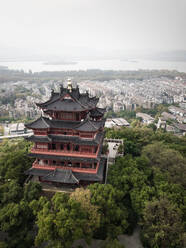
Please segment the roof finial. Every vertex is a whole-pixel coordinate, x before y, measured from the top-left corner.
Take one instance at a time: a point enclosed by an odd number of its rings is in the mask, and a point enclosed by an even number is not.
[[[67,88],[69,91],[70,92],[72,92],[72,83],[70,78],[68,78],[68,81],[67,79],[68,83]]]

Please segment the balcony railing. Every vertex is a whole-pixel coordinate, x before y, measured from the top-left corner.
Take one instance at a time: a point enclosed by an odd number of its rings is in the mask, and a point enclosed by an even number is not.
[[[34,162],[32,167],[34,168],[41,169],[53,170],[57,169],[61,169],[70,170],[75,172],[90,173],[97,173],[97,171],[98,167],[94,168],[96,169],[90,168],[83,168],[68,166],[62,166],[59,164],[54,165],[46,164],[39,164],[36,162]]]
[[[40,149],[32,148],[31,151],[32,153],[39,154],[44,154],[57,155],[64,156],[62,155],[66,156],[69,155],[67,156],[79,157],[83,157],[96,158],[97,156],[97,154],[99,150],[95,153],[92,153],[88,152],[90,153],[85,152],[68,150],[56,150]]]

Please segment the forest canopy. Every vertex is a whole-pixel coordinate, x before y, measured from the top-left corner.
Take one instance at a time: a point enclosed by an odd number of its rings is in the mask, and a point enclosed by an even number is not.
[[[186,199],[185,195],[186,155],[186,137],[177,137],[162,131],[155,131],[149,128],[121,128],[120,130],[106,129],[107,138],[118,138],[124,140],[124,153],[122,157],[117,158],[115,164],[109,166],[107,184],[93,184],[85,188],[78,188],[71,194],[57,193],[51,198],[43,197],[40,184],[32,182],[25,184],[26,177],[24,171],[31,167],[32,161],[28,156],[29,151],[32,144],[22,140],[6,141],[0,144],[0,230],[4,237],[0,242],[0,247],[20,248],[37,246],[70,248],[75,240],[83,238],[89,245],[92,239],[104,239],[103,247],[122,247],[117,238],[121,234],[132,234],[136,227],[140,227],[143,246],[149,248],[183,248],[186,244]]]

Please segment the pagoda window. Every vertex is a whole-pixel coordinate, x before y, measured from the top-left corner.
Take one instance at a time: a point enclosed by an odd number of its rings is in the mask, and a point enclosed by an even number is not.
[[[79,118],[79,113],[76,113],[76,119],[78,122]]]
[[[67,145],[67,149],[69,152],[71,148],[69,142]]]
[[[97,165],[97,163],[94,163],[93,166],[94,169],[96,169]]]
[[[75,145],[74,147],[74,151],[79,151],[79,145]]]
[[[47,164],[48,164],[48,160],[44,160],[44,163]]]
[[[60,147],[61,150],[64,150],[64,144],[61,144]]]
[[[52,150],[56,150],[56,144],[52,144]]]
[[[53,159],[53,165],[57,164],[56,163],[55,159],[54,161]]]
[[[83,162],[82,167],[83,168],[92,168],[92,164],[84,164]]]
[[[67,165],[70,167],[72,167],[72,163],[70,162],[69,161]]]
[[[79,167],[78,168],[80,167],[80,163],[75,163],[75,167]]]
[[[63,132],[63,135],[67,135],[67,132]]]
[[[63,161],[60,162],[61,166],[65,166],[65,162]]]
[[[86,166],[83,162],[81,165],[81,168],[86,168]]]

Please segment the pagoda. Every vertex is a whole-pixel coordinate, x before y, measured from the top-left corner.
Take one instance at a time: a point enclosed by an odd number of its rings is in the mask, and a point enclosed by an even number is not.
[[[30,156],[36,158],[31,168],[25,172],[32,180],[47,184],[53,185],[58,187],[63,186],[85,186],[94,182],[105,183],[106,158],[101,154],[104,135],[104,128],[105,120],[103,117],[106,109],[96,107],[99,98],[94,97],[90,97],[88,93],[80,93],[78,86],[73,88],[71,80],[68,80],[68,84],[66,88],[60,85],[60,92],[51,91],[51,96],[49,100],[43,103],[38,103],[36,104],[46,116],[42,116],[33,122],[25,125],[29,129],[33,129],[33,135],[28,138],[28,140],[34,142],[34,146],[31,150]]]

